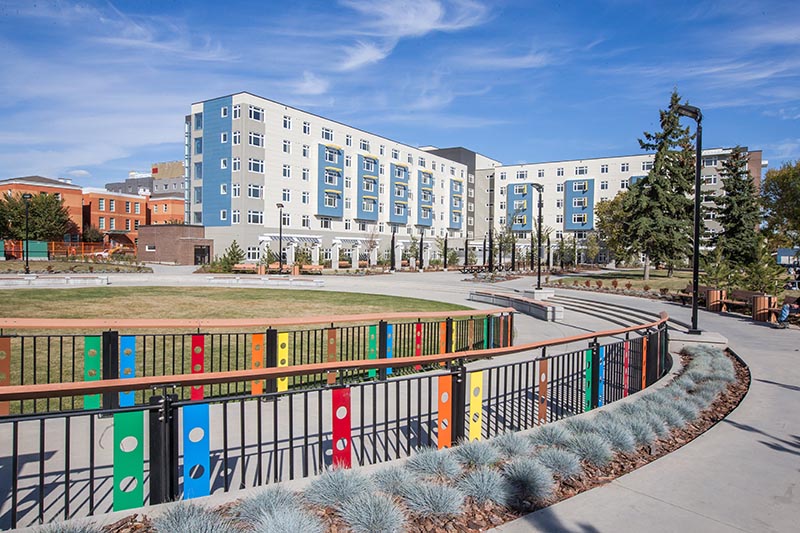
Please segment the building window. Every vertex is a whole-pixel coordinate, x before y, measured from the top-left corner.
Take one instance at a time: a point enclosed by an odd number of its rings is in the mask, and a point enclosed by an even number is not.
[[[505,171],[501,171],[499,174],[499,178],[501,181],[506,180],[507,176],[507,174]]]
[[[320,227],[323,229],[330,229],[331,227],[331,219],[327,217],[324,217],[320,218]]]
[[[195,130],[199,130],[203,128],[203,114],[201,113],[195,113],[194,116],[194,128]]]
[[[587,182],[585,181],[578,181],[573,183],[573,191],[576,192],[582,192],[587,190]]]
[[[369,141],[364,139],[360,139],[360,144],[359,146],[361,150],[369,152],[370,150],[370,145]]]
[[[284,226],[291,226],[291,216],[289,213],[285,212],[283,213],[282,214],[282,218],[281,218],[283,227]]]
[[[259,247],[255,246],[248,246],[246,250],[246,260],[251,261],[260,261],[260,251]]]
[[[587,215],[584,213],[576,213],[572,215],[572,223],[575,224],[585,224],[587,220]]]
[[[264,164],[263,160],[256,159],[252,158],[249,158],[248,163],[248,170],[251,172],[263,174],[264,172]]]
[[[339,152],[336,150],[331,149],[326,147],[325,152],[325,161],[329,163],[338,163],[339,157]]]
[[[194,139],[194,153],[197,154],[202,154],[202,139],[203,138],[199,137]]]
[[[424,168],[426,166],[426,162],[425,158],[421,157],[419,157],[418,160],[418,166],[419,166]]]
[[[601,181],[600,184],[600,189],[603,190],[608,190],[609,186],[609,182],[607,181]]]
[[[306,134],[310,134],[311,128],[311,126],[309,122],[305,121],[303,123],[303,133]]]
[[[227,169],[228,167],[228,162],[227,158],[221,158],[220,161],[220,169]]]
[[[346,155],[345,158],[345,165],[346,167],[350,167],[351,165],[351,157],[350,155]]]
[[[395,216],[405,216],[405,206],[402,204],[394,204],[394,212]],[[430,209],[422,209],[423,218],[429,218],[430,214]],[[427,217],[426,215],[427,212]]]
[[[202,223],[203,219],[202,214],[202,212],[197,212],[197,211],[192,213],[193,217],[193,223],[197,225],[203,224]]]
[[[220,110],[220,115],[222,118],[226,118],[228,115],[228,108],[227,106],[223,106]]]
[[[228,142],[228,133],[226,132],[222,132],[220,135],[220,141],[223,145],[224,144]]]
[[[559,167],[558,169],[557,167],[557,176],[564,176],[564,169],[563,167]]]
[[[112,230],[116,229],[115,218],[113,217],[109,217],[109,229]]]
[[[250,146],[264,147],[264,135],[260,133],[254,132],[249,132],[249,142]]]
[[[527,179],[527,171],[523,170],[518,170],[516,173],[516,179]]]
[[[399,159],[400,154],[399,150],[395,149],[392,149],[391,152],[391,158],[397,160]]]
[[[346,219],[344,222],[344,229],[346,230],[350,230],[351,228],[351,223],[352,223],[350,219]]]
[[[248,210],[248,224],[263,225],[263,212],[254,210]]]
[[[284,188],[283,190],[282,188],[282,201],[285,202],[291,202],[291,193],[290,189],[288,189]]]
[[[587,198],[585,197],[580,197],[576,198],[573,198],[573,207],[576,208],[582,208],[587,206]]]
[[[375,170],[375,161],[369,158],[364,158],[363,161],[363,170],[367,172],[374,172]]]
[[[263,121],[264,115],[264,110],[258,107],[250,105],[249,108],[249,118],[259,122]]]
[[[401,167],[395,167],[395,171],[394,173],[396,178],[400,179],[404,179],[405,177],[405,173],[403,168]]]
[[[545,177],[545,173],[544,169],[539,169],[537,173],[538,178],[543,178]]]
[[[407,157],[407,161],[409,164],[413,164],[413,155],[409,153]]]
[[[202,179],[203,177],[202,166],[202,162],[195,162],[194,165],[194,179]]]
[[[220,211],[220,220],[223,221],[227,221],[227,210],[223,209],[221,210]]]
[[[232,183],[232,197],[235,198],[239,198],[240,196],[240,190],[241,188],[240,183]]]
[[[422,184],[428,186],[432,185],[432,179],[431,175],[426,173],[422,173]]]
[[[254,184],[250,183],[252,184],[248,184],[248,198],[253,198],[257,199],[262,197],[263,191],[263,185],[259,184]]]
[[[629,172],[630,170],[629,163],[621,163],[620,166],[620,171],[623,172]]]
[[[364,179],[363,182],[363,190],[366,192],[374,192],[375,188],[375,184],[374,180],[368,179]]]
[[[284,115],[283,118],[283,126],[286,130],[287,129],[291,130],[291,117],[289,116]]]
[[[302,148],[302,156],[307,158],[308,156],[309,158],[310,147],[307,145],[303,145]]]
[[[338,184],[338,173],[335,171],[326,169],[324,173],[324,183],[327,185],[332,185],[334,186]]]
[[[240,211],[238,210],[234,210],[232,211],[231,222],[233,224],[240,224],[241,220],[240,219]]]
[[[350,210],[351,208],[351,198],[347,197],[349,198],[345,198],[345,208],[346,210]]]
[[[235,119],[239,119],[240,117],[240,113],[241,109],[239,104],[237,104],[233,106],[233,114],[232,118]]]
[[[338,196],[334,194],[329,193],[325,193],[324,200],[324,206],[330,208],[336,208],[338,205]]]
[[[384,155],[385,151],[385,149],[384,145],[380,145],[379,148],[379,155]]]
[[[105,217],[99,217],[98,222],[98,229],[105,229]]]
[[[351,177],[347,176],[345,178],[345,188],[351,188]]]
[[[306,191],[305,191],[301,193],[301,202],[304,204],[308,204],[310,200],[310,193]]]
[[[380,164],[379,167],[379,175],[384,175],[385,171],[385,166],[384,164]]]
[[[232,171],[235,172],[239,172],[241,169],[241,164],[239,156],[232,159]]]
[[[136,202],[134,205],[134,213],[136,214],[140,214],[141,212],[140,203]]]
[[[241,132],[239,131],[233,131],[232,134],[232,144],[235,145],[240,145],[241,141]]]
[[[642,164],[642,170],[644,171],[648,171],[652,169],[653,167],[653,161],[643,161]]]
[[[600,170],[601,174],[606,174],[609,172],[609,168],[608,164],[602,164]]]
[[[575,167],[575,174],[578,175],[587,175],[588,173],[588,167],[586,166],[579,166]]]
[[[126,201],[125,204],[125,213],[130,213],[131,211],[131,203],[130,201]]]
[[[421,191],[420,200],[421,202],[430,203],[432,200],[432,196],[430,192],[428,191]]]
[[[555,220],[556,224],[562,224],[563,222],[563,214],[558,214],[555,216]]]
[[[139,220],[134,220],[134,230],[138,230],[139,228]]]
[[[517,195],[522,195],[526,194],[526,186],[524,185],[515,185],[514,188],[514,193]]]
[[[563,199],[556,199],[556,208],[558,209],[562,209],[563,207]]]
[[[717,183],[717,177],[715,176],[706,176],[708,177],[703,177],[703,183],[709,185],[716,185]]]
[[[628,189],[629,187],[629,180],[625,179],[624,179],[620,181],[620,189]]]
[[[198,204],[202,203],[202,187],[195,187],[194,190],[194,204]]]
[[[363,200],[362,205],[362,211],[370,213],[374,212],[375,202],[372,200],[365,199],[367,200]]]
[[[304,181],[308,181],[309,179],[310,172],[308,168],[303,168],[301,174],[303,182]]]
[[[291,141],[287,140],[283,140],[282,146],[283,148],[283,152],[289,154],[291,153]]]
[[[220,185],[220,195],[227,195],[228,190],[227,189],[227,184],[223,183],[221,184]]]
[[[323,127],[322,130],[322,138],[327,141],[333,141],[334,139],[334,133],[332,129],[327,128]]]
[[[282,176],[285,178],[291,178],[291,169],[290,165],[286,164],[285,163],[282,167]]]
[[[403,197],[405,192],[405,187],[404,187],[400,185],[395,185],[394,192],[395,196],[399,197]]]
[[[109,211],[111,212],[115,212],[115,201],[114,199],[110,199],[109,202]]]

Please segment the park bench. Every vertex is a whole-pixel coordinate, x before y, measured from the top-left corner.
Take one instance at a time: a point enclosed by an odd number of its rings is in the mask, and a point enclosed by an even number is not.
[[[782,310],[783,305],[795,303],[797,297],[791,296],[785,296],[781,305],[774,305],[770,307],[766,310],[768,318],[768,322],[773,323],[777,322],[778,319]],[[797,315],[790,315],[790,321],[797,321]],[[777,298],[775,298],[773,302],[777,303]]]
[[[726,312],[733,309],[742,310],[746,313],[751,312],[753,305],[753,298],[756,296],[764,296],[764,294],[758,291],[738,290],[733,290],[729,296],[721,300],[721,311]]]
[[[236,264],[231,268],[234,273],[258,273],[258,265],[254,263],[243,263],[241,264]]]
[[[323,273],[323,269],[322,265],[312,265],[306,264],[301,266],[301,274],[317,274],[321,275]]]
[[[691,303],[692,299],[692,285],[690,282],[686,287],[680,290],[676,295],[683,305],[687,305]],[[708,286],[698,285],[698,305],[705,305],[707,291],[713,288]]]

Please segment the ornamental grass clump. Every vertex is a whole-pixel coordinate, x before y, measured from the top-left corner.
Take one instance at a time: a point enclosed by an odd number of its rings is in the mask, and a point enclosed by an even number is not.
[[[55,523],[48,526],[43,529],[43,533],[101,533],[101,528],[90,524]]]
[[[233,533],[237,531],[232,522],[218,513],[201,506],[189,503],[178,503],[167,510],[164,514],[157,517],[153,520],[154,529],[160,533]]]
[[[427,517],[436,516],[454,516],[461,513],[461,508],[464,502],[465,495],[455,488],[449,486],[436,484],[431,482],[420,482],[409,492],[402,495],[403,501],[411,512]]]
[[[457,487],[462,493],[471,498],[478,504],[482,504],[489,501],[502,506],[507,506],[511,499],[511,490],[509,485],[505,478],[496,470],[489,468],[479,468],[468,473],[461,479],[457,482]]]
[[[474,468],[493,465],[497,463],[501,460],[500,452],[488,442],[484,441],[472,440],[474,441],[463,441],[457,447],[452,448],[451,452],[457,461],[465,468]]]
[[[538,427],[529,435],[529,439],[534,445],[551,447],[553,446],[566,447],[571,436],[570,432],[566,427],[563,422],[557,422]]]
[[[672,407],[688,422],[695,420],[699,414],[700,410],[696,404],[687,397],[681,397],[683,398],[678,398],[672,403]]]
[[[510,485],[511,493],[511,504],[518,508],[524,508],[527,502],[534,504],[542,504],[552,497],[554,485],[553,477],[550,471],[534,458],[521,458],[506,464],[503,469],[503,474]]]
[[[571,451],[578,455],[581,459],[594,466],[604,466],[611,462],[613,456],[612,447],[608,440],[596,433],[580,433],[572,436],[567,447]]]
[[[373,532],[392,533],[399,533],[405,530],[405,516],[398,506],[388,497],[381,494],[369,493],[355,497],[342,505],[339,512],[341,516],[354,533],[369,533]]]
[[[500,435],[490,440],[490,444],[495,447],[504,458],[508,459],[527,454],[531,451],[532,446],[528,439],[518,433],[512,432],[508,432]]]
[[[636,440],[628,426],[622,423],[614,417],[610,416],[596,416],[594,422],[594,431],[609,442],[614,451],[629,453],[635,451],[636,447]]]
[[[656,433],[644,414],[638,414],[627,417],[625,422],[630,430],[638,446],[648,445],[652,443],[657,437]]]
[[[674,429],[682,427],[688,420],[672,405],[667,403],[660,403],[658,404],[654,404],[651,408],[652,412],[663,420],[669,427]]]
[[[567,419],[564,423],[567,429],[573,434],[588,433],[594,431],[594,421],[589,418],[574,416]]]
[[[306,511],[297,507],[283,509],[270,513],[264,513],[254,521],[248,523],[251,527],[250,531],[254,533],[323,533],[325,528],[319,519],[315,516]]]
[[[412,490],[420,480],[410,471],[402,467],[396,466],[389,466],[379,470],[372,475],[372,479],[378,489],[392,496],[400,496]]]
[[[438,450],[434,448],[428,448],[420,451],[408,459],[406,463],[406,468],[413,472],[425,477],[447,480],[457,477],[462,473],[462,468],[458,461],[448,449]]]
[[[281,485],[274,485],[258,491],[252,495],[241,500],[233,510],[237,517],[249,521],[255,521],[261,518],[265,514],[271,514],[284,509],[298,506],[298,496]]]
[[[370,479],[356,470],[337,468],[333,468],[326,471],[310,483],[303,493],[308,502],[337,509],[345,502],[353,497],[373,491],[375,487]]]
[[[534,457],[535,461],[536,460],[561,479],[567,479],[575,477],[581,474],[582,470],[582,466],[578,455],[567,450],[551,447],[547,447],[538,451]]]

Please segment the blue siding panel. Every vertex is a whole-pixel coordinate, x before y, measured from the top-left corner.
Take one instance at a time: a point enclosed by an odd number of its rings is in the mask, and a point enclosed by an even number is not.
[[[207,101],[203,103],[203,212],[203,222],[205,226],[230,226],[230,216],[231,202],[230,198],[231,180],[231,142],[230,137],[227,143],[221,143],[221,132],[231,132],[231,112],[225,117],[221,117],[221,107],[231,108],[232,97],[228,97]],[[220,210],[227,210],[227,220],[220,220]],[[224,195],[220,194],[221,184],[225,184],[228,194]],[[223,158],[227,160],[227,168],[222,170],[220,162]]]
[[[565,213],[564,222],[564,231],[590,231],[594,229],[594,222],[593,218],[594,206],[594,179],[590,178],[580,179],[569,180],[565,182],[565,194],[564,209]],[[573,223],[573,214],[586,214],[586,222],[582,223]],[[576,207],[573,205],[576,198],[580,198],[585,199],[586,205]],[[575,184],[585,182],[586,184],[585,190],[575,190]]]
[[[320,216],[342,218],[344,206],[343,195],[344,188],[343,169],[343,165],[344,153],[342,148],[332,145],[318,144],[318,205],[317,214]],[[336,185],[328,184],[325,183],[325,176],[326,168],[333,172],[338,172],[338,177]],[[336,207],[325,207],[325,201],[326,193],[337,197],[337,202]],[[326,151],[336,154],[335,162],[326,161]]]
[[[464,186],[462,180],[450,178],[450,203],[448,228],[452,230],[460,230],[463,225],[464,219],[463,215],[465,210],[463,197],[464,193]],[[458,217],[456,221],[456,216]]]
[[[409,173],[407,166],[394,163],[390,165],[390,196],[391,200],[389,204],[389,222],[392,224],[406,225],[408,222],[408,195]],[[402,215],[396,214],[396,206],[402,207],[403,211]],[[399,188],[403,194],[395,194]]]
[[[378,179],[379,171],[379,163],[377,158],[364,156],[359,153],[357,162],[358,166],[357,173],[357,214],[356,219],[364,221],[377,222],[378,218],[378,203],[379,183]],[[372,163],[372,170],[365,170],[365,166],[370,160]],[[371,211],[366,209],[367,205],[371,207]]]
[[[433,219],[435,213],[433,208],[435,197],[433,193],[435,182],[431,172],[418,170],[418,177],[417,226],[432,227]],[[428,195],[427,200],[423,198],[425,193]],[[426,218],[424,214],[428,215]]]

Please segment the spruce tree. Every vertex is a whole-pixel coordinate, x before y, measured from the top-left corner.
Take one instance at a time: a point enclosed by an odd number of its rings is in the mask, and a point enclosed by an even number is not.
[[[736,266],[745,267],[756,260],[759,238],[757,232],[757,227],[760,221],[760,212],[753,179],[749,172],[747,164],[747,153],[739,146],[733,149],[729,158],[723,162],[721,172],[724,195],[717,199],[718,213],[717,220],[723,228],[715,243],[721,248],[722,257]]]
[[[690,252],[693,217],[693,203],[692,199],[695,156],[689,127],[681,127],[676,109],[681,102],[677,91],[673,91],[668,109],[660,111],[661,131],[656,133],[644,132],[644,139],[639,140],[641,148],[649,152],[655,151],[653,166],[648,175],[632,185],[624,200],[624,209],[628,214],[626,232],[630,237],[632,250],[645,254],[645,266],[644,279],[649,280],[650,261],[668,265],[670,277],[674,265],[685,258]]]

